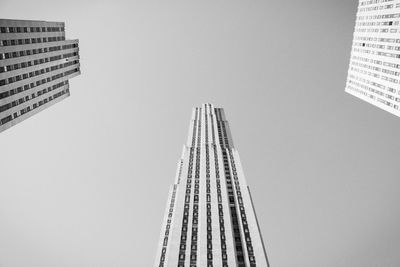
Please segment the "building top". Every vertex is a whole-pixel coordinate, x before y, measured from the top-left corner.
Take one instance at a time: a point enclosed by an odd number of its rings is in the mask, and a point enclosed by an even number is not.
[[[64,28],[65,22],[48,21],[36,20],[24,20],[4,19],[0,19],[0,26],[24,26],[24,25],[28,26],[32,26],[41,25],[39,26],[46,25],[52,26],[56,25]]]

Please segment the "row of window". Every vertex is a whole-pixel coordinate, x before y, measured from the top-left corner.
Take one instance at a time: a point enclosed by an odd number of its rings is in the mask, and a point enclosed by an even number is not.
[[[192,139],[192,143],[190,148],[189,157],[188,174],[187,176],[186,187],[184,203],[183,216],[182,222],[181,237],[179,249],[178,263],[178,267],[184,267],[185,265],[186,250],[186,246],[188,226],[189,214],[190,200],[192,180],[194,149],[196,140],[195,138],[197,119],[197,107],[192,131],[193,132]]]
[[[221,249],[222,263],[223,267],[228,267],[227,256],[226,239],[224,221],[224,215],[222,203],[222,197],[221,186],[219,169],[218,156],[216,145],[215,130],[213,121],[214,121],[213,115],[210,113],[212,132],[212,138],[213,142],[215,167],[216,179],[217,190],[218,208],[219,217],[220,235]],[[211,108],[211,105],[209,105],[209,108]]]
[[[357,22],[356,25],[358,27],[364,27],[381,26],[394,26],[399,25],[400,22],[398,21],[388,21],[384,22],[375,21],[371,22]]]
[[[211,212],[212,214],[211,207],[211,195],[210,174],[210,167],[209,150],[208,139],[209,141],[208,130],[208,117],[206,114],[205,119],[205,132],[206,154],[206,197],[207,219],[207,266],[213,266],[213,261],[212,240],[212,221]],[[205,111],[207,115],[207,106],[205,107],[206,111]]]
[[[164,236],[163,245],[160,258],[160,262],[159,267],[164,267],[165,258],[168,242],[169,235],[171,222],[172,221],[173,211],[175,200],[177,185],[175,184],[173,188],[173,191],[171,199],[169,211],[167,221],[166,228]]]
[[[64,27],[0,27],[0,32],[3,33],[20,33],[39,32],[64,32]]]
[[[379,72],[386,73],[384,74],[389,74],[395,76],[400,76],[400,72],[398,72],[382,68],[374,66],[370,64],[361,63],[359,62],[353,61],[352,60],[351,65],[360,67],[372,70]]]
[[[390,4],[386,5],[377,6],[369,7],[362,7],[358,9],[359,14],[360,13],[363,12],[367,12],[379,10],[391,9],[395,7],[394,6],[393,4]]]
[[[229,150],[229,153],[232,170],[235,186],[237,198],[237,201],[239,205],[240,214],[242,223],[242,227],[244,234],[244,239],[246,243],[247,250],[250,264],[250,267],[256,267],[256,262],[253,248],[249,229],[246,215],[242,197],[241,192],[240,185],[236,169],[235,161],[233,156],[231,150]],[[226,137],[226,132],[224,127],[223,128],[224,134]]]
[[[219,139],[222,151],[223,166],[225,175],[226,186],[228,195],[228,200],[230,209],[230,213],[232,225],[234,244],[235,244],[236,258],[239,267],[245,267],[244,250],[243,252],[242,240],[240,232],[240,228],[238,216],[236,209],[237,209],[234,193],[232,185],[232,181],[226,149],[230,149],[225,127],[222,118],[221,109],[215,109],[217,118],[217,127]]]
[[[28,38],[18,39],[4,40],[0,41],[0,46],[8,46],[23,45],[30,44],[43,43],[52,42],[61,41],[65,40],[65,36],[57,36],[55,37],[46,37]]]
[[[4,105],[0,106],[0,112],[2,112],[16,106],[33,99],[46,93],[56,89],[68,83],[63,81],[63,82],[56,84],[47,88],[45,88],[35,93],[32,93],[32,94],[13,101]],[[18,93],[23,91],[21,86],[21,88],[18,88]]]
[[[393,53],[384,52],[371,50],[367,49],[353,48],[353,51],[356,52],[361,53],[374,55],[374,54],[387,57],[396,58],[400,58],[400,52],[399,54]]]
[[[20,86],[14,89],[0,93],[0,99],[2,99],[12,95],[20,93],[20,92],[28,90],[38,86],[45,83],[50,82],[52,81],[68,75],[74,72],[78,72],[80,68],[76,68],[69,71],[55,75],[51,77],[47,77],[46,79],[42,79],[35,82],[30,83],[26,84],[22,87],[23,86]],[[76,64],[70,62],[68,63],[64,63],[69,65]],[[65,65],[60,64],[63,66]]]
[[[55,99],[67,93],[69,93],[69,89],[68,88],[66,89],[61,91],[38,102],[39,103],[34,103],[31,109],[31,106],[26,107],[17,112],[16,112],[5,117],[0,120],[0,125],[3,125],[31,111]]]
[[[54,66],[45,68],[27,73],[21,74],[5,79],[0,80],[0,86],[2,86],[16,82],[33,77],[46,73],[56,70],[65,66],[69,66],[77,63],[77,60],[69,62],[62,64],[61,64]],[[38,64],[54,61],[61,59],[63,57],[60,55],[52,57],[45,59],[49,61],[45,61],[44,59],[40,59]],[[67,54],[65,54],[64,57],[65,58],[73,56],[77,52],[73,53],[71,54],[73,55]],[[44,60],[43,62],[41,61]],[[28,67],[30,66],[25,66]]]
[[[198,108],[196,108],[196,113],[195,118],[193,123],[193,127],[192,144],[190,148],[188,174],[186,182],[185,203],[183,211],[183,215],[181,235],[181,239],[179,249],[178,267],[185,267],[186,247],[187,233],[188,229],[189,215],[190,199],[192,184],[193,166],[194,150],[196,143],[196,131],[200,122],[198,119],[199,117]],[[196,244],[192,244],[191,249],[197,249],[197,235],[191,237],[195,239]],[[195,191],[196,189],[198,194],[199,186],[199,180],[195,180]],[[192,258],[192,256],[197,257],[193,254],[191,254],[191,260],[197,260]],[[195,220],[193,217],[193,223]],[[198,202],[198,195],[197,199]],[[196,221],[197,224],[197,218]]]
[[[391,2],[395,0],[368,0],[366,1],[360,1],[359,6],[363,6],[376,4],[380,3]]]
[[[377,44],[361,42],[354,42],[353,45],[353,47],[364,47],[378,49],[384,49],[389,50],[400,51],[400,46],[387,45],[381,44]]]
[[[355,32],[362,33],[396,33],[397,31],[397,29],[395,28],[389,29],[391,28],[385,28],[381,29],[377,28],[357,28],[356,27]]]
[[[200,161],[200,155],[201,133],[201,107],[199,110],[199,117],[197,135],[196,161],[195,174],[195,182],[193,202],[192,228],[191,244],[190,261],[190,265],[197,265],[197,250],[198,228],[198,219],[199,199],[199,195]]]
[[[400,39],[392,38],[382,38],[374,37],[360,36],[356,36],[355,35],[354,40],[366,41],[381,42],[398,43],[400,43]]]
[[[24,50],[5,53],[0,53],[0,60],[14,58],[32,55],[43,53],[52,52],[56,51],[69,49],[78,47],[78,44],[74,43],[76,44],[71,44],[60,46],[54,46],[46,47],[35,49]]]
[[[357,16],[357,21],[368,20],[386,19],[391,19],[400,18],[400,14],[398,13],[393,13],[391,14],[383,14],[385,15],[380,14],[368,15],[362,16],[364,15]],[[396,5],[396,8],[400,8],[400,3]]]
[[[358,72],[358,73],[370,76],[374,78],[379,79],[379,78],[386,81],[397,84],[398,82],[399,84],[399,80],[394,78],[389,77],[384,75],[381,75],[377,73],[372,72],[362,69],[360,69],[356,67],[351,66],[350,69],[351,71]]]
[[[346,87],[358,93],[360,93],[360,91],[364,92],[363,95],[367,96],[367,95],[371,98],[376,100],[377,96],[374,95],[383,96],[387,98],[385,104],[392,107],[396,109],[399,109],[399,105],[397,103],[393,103],[388,100],[394,101],[393,100],[394,97],[390,94],[387,94],[383,93],[385,86],[382,85],[373,81],[369,80],[350,74],[349,77]],[[368,93],[370,92],[374,94],[372,94]],[[378,88],[380,89],[375,89]]]
[[[6,72],[9,71],[21,69],[46,63],[62,59],[63,58],[67,58],[75,56],[79,55],[78,54],[77,52],[73,52],[71,53],[66,53],[66,54],[49,57],[37,59],[19,63],[7,65],[5,66],[0,66],[0,73]]]
[[[397,110],[399,110],[400,108],[399,106],[392,103],[388,101],[378,97],[372,94],[368,94],[368,93],[358,88],[353,87],[350,85],[348,85],[347,88],[348,89],[353,91],[357,93],[366,96],[364,97],[369,97],[369,98],[386,105],[393,108]]]
[[[395,97],[390,94],[384,93],[383,91],[379,90],[367,85],[351,80],[350,79],[348,83],[363,89],[374,93],[380,96],[385,97],[386,97],[386,100],[396,101],[400,103],[400,97]],[[394,103],[393,105],[399,105],[398,103]]]

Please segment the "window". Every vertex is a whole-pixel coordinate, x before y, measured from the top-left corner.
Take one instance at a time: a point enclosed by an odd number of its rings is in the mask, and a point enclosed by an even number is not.
[[[10,115],[2,119],[1,120],[1,124],[4,124],[12,120],[12,116]]]

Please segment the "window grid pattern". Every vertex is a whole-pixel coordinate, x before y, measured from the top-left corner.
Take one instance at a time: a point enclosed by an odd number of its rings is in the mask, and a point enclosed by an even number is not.
[[[0,132],[22,121],[37,112],[49,106],[47,103],[59,98],[69,96],[69,86],[68,79],[79,74],[80,70],[78,40],[65,40],[65,31],[63,23],[38,21],[24,21],[0,19]]]
[[[370,0],[366,1],[360,0],[357,15],[347,82],[346,87],[346,91],[400,117],[400,0]]]
[[[222,157],[224,166],[224,170],[228,195],[228,200],[230,211],[231,218],[235,252],[236,256],[237,262],[238,267],[245,267],[245,261],[241,235],[236,203],[235,198],[230,169],[228,157],[226,150],[229,150],[229,142],[225,130],[223,127],[223,123],[221,112],[218,108],[215,113],[219,115],[219,119],[217,118],[218,133],[222,150]]]
[[[197,136],[196,159],[195,174],[195,182],[193,202],[192,230],[191,242],[190,263],[190,267],[195,267],[197,266],[198,234],[199,206],[199,202],[200,194],[199,196],[200,184],[200,168],[201,146],[201,115],[199,115],[198,127]],[[202,109],[200,108],[198,112],[201,114]]]
[[[170,203],[167,221],[166,227],[164,235],[165,235],[164,238],[162,249],[162,254],[161,254],[159,267],[164,267],[165,257],[167,249],[168,241],[170,230],[174,207],[176,192],[177,185],[175,184],[173,187],[173,191]]]
[[[188,223],[189,217],[190,199],[191,191],[193,168],[193,161],[195,144],[196,140],[195,138],[196,134],[197,116],[198,116],[197,111],[197,107],[195,117],[193,124],[192,135],[192,141],[191,146],[189,149],[189,158],[188,171],[186,187],[185,193],[182,225],[179,252],[178,267],[185,267],[186,245],[188,230]]]
[[[164,227],[170,223],[177,226],[163,230],[160,236],[159,248],[154,266],[174,266],[183,267],[206,266],[269,267],[253,207],[245,180],[242,174],[239,159],[234,155],[238,152],[234,149],[227,122],[221,109],[215,108],[210,104],[206,104],[199,108],[193,109],[191,126],[190,126],[188,142],[183,151],[182,157],[178,164],[176,183],[175,205],[173,210],[167,208],[166,214],[172,213],[172,222],[165,215]],[[182,163],[187,164],[187,176],[181,180]]]
[[[237,173],[235,162],[233,155],[231,151],[229,151],[229,155],[232,168],[232,172],[233,174],[236,192],[237,197],[237,201],[239,205],[240,214],[242,222],[242,226],[244,234],[244,238],[246,243],[247,250],[250,264],[250,267],[256,267],[256,262],[253,249],[250,233],[247,221],[246,213],[244,208],[242,195],[240,185],[238,178]]]
[[[210,115],[212,122],[211,127],[212,125],[212,135],[213,145],[215,164],[216,182],[217,188],[218,210],[219,219],[220,233],[221,248],[222,264],[223,267],[228,267],[228,262],[226,240],[225,229],[224,220],[224,216],[222,200],[221,187],[220,177],[219,170],[218,156],[215,136],[214,117],[210,111]]]
[[[207,267],[213,267],[213,255],[212,251],[213,247],[212,240],[212,227],[211,204],[212,206],[211,199],[211,195],[210,172],[210,166],[209,149],[209,145],[208,122],[208,118],[207,113],[206,111],[205,118],[205,139],[206,161],[206,209],[207,215],[206,213],[207,219]],[[205,108],[209,108],[207,105]]]

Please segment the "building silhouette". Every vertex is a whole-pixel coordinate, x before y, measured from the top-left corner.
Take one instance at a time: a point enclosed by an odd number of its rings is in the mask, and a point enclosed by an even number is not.
[[[223,109],[214,107],[210,104],[204,104],[201,106],[193,109],[189,130],[189,135],[180,160],[179,159],[175,182],[171,187],[161,231],[160,240],[154,266],[200,266],[217,266],[264,267],[269,266],[251,197],[243,172],[238,152],[234,147],[229,127]]]
[[[357,15],[347,82],[345,91],[395,115],[400,116],[400,19],[400,0],[394,0],[390,1],[384,0],[360,0]]]
[[[22,121],[69,96],[69,79],[80,74],[80,70],[78,40],[65,40],[65,27],[63,22],[32,21],[0,19],[0,132]]]

